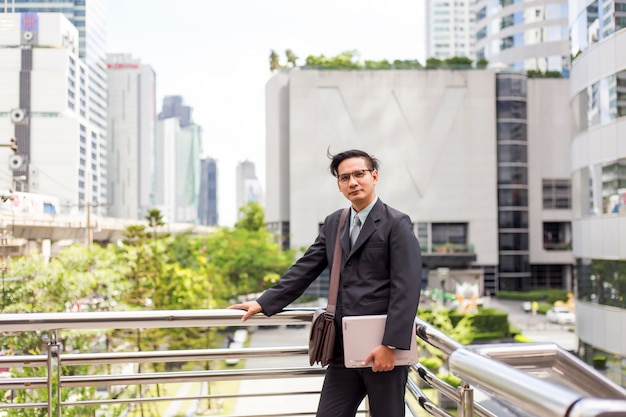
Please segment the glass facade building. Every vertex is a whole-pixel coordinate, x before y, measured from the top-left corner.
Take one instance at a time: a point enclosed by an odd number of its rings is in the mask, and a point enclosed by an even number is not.
[[[567,1],[549,1],[545,0],[529,2],[521,0],[478,0],[473,7],[476,17],[476,58],[486,58],[493,67],[501,67],[511,70],[525,71],[532,70],[544,72],[557,72],[566,78],[569,73],[568,32],[567,28],[568,10]]]
[[[594,0],[571,2],[569,14],[572,64],[570,94],[572,118],[572,189],[574,248],[576,260],[576,293],[577,333],[580,339],[580,354],[589,364],[596,358],[606,358],[606,375],[616,383],[626,386],[626,341],[623,330],[626,319],[626,76],[626,0]]]

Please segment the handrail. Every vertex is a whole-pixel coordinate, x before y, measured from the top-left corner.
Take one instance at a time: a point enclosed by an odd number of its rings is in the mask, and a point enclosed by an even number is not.
[[[309,377],[324,375],[325,369],[318,367],[302,367],[262,369],[239,369],[121,374],[59,375],[57,380],[51,377],[55,359],[59,366],[164,362],[179,362],[307,354],[307,346],[229,349],[202,349],[186,350],[63,354],[58,348],[56,332],[60,330],[238,326],[257,326],[307,323],[311,321],[312,309],[285,310],[270,318],[260,315],[253,316],[245,323],[241,323],[242,310],[197,310],[6,314],[0,315],[0,332],[47,331],[52,335],[47,354],[35,355],[0,356],[0,367],[48,367],[48,377],[0,378],[0,390],[51,389],[56,381],[59,388],[157,384],[187,382]],[[462,380],[461,388],[452,387],[418,364],[411,367],[411,373],[457,403],[458,417],[497,417],[502,407],[524,410],[524,416],[559,417],[619,417],[615,410],[626,410],[626,391],[554,344],[503,344],[464,346],[417,317],[417,336],[440,351],[445,356],[448,370]],[[427,398],[414,380],[410,377],[406,390],[430,415],[450,417],[446,411]],[[563,382],[535,377],[521,368],[529,368],[528,362],[537,367],[555,368],[560,374],[569,372],[584,382],[572,387],[576,380]],[[85,404],[91,405],[136,402],[181,400],[177,397],[152,398],[88,400],[72,404],[59,402],[58,407]],[[210,399],[286,395],[275,393],[219,394],[184,396],[185,399]],[[53,415],[52,402],[46,404],[34,403],[22,404],[0,404],[0,408],[48,407],[49,415]],[[474,399],[474,391],[481,393],[479,401]],[[304,391],[295,394],[311,394],[316,392]],[[416,415],[409,401],[408,408]]]
[[[617,409],[626,410],[626,390],[618,386],[574,356],[552,343],[538,344],[481,345],[476,347],[465,347],[419,318],[416,318],[417,334],[423,340],[442,351],[447,357],[448,369],[465,383],[500,401],[537,416],[546,417],[601,417],[606,410]],[[588,378],[591,383],[585,382],[573,389],[569,385],[572,381],[562,384],[547,381],[533,376],[493,357],[501,359],[505,357],[515,358],[518,363],[526,364],[522,358],[536,362],[540,357],[545,361],[548,356],[552,362],[558,359],[563,370],[568,370],[584,380]],[[603,391],[603,400],[586,398]],[[420,373],[423,379],[430,383],[431,378],[422,376],[426,371],[422,369]],[[570,414],[575,409],[580,415]],[[473,349],[484,354],[474,353]],[[586,387],[592,392],[585,392]],[[621,415],[626,417],[626,411]]]

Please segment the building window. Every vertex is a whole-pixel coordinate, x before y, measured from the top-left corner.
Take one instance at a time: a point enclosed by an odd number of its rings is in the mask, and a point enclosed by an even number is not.
[[[498,189],[498,205],[502,207],[504,206],[523,207],[528,207],[528,194],[526,189],[520,189]]]
[[[543,222],[543,248],[548,251],[568,251],[572,249],[571,234],[571,226],[569,222]]]
[[[499,250],[504,251],[529,251],[529,246],[528,233],[524,232],[518,233],[510,233],[499,233]]]
[[[571,191],[570,180],[566,179],[543,179],[543,209],[571,209]]]
[[[499,217],[499,228],[504,229],[528,229],[528,211],[518,211],[508,210],[506,211],[500,211],[498,215]]]

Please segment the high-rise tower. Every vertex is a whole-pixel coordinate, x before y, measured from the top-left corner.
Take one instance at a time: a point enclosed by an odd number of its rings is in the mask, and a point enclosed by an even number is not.
[[[474,43],[476,38],[474,32],[475,18],[471,8],[472,0],[426,0],[426,57],[444,59],[459,56],[475,59]]]
[[[70,201],[74,205],[84,206],[89,198],[93,204],[94,212],[105,213],[107,205],[107,99],[106,57],[106,7],[106,0],[42,0],[35,2],[28,0],[11,0],[10,4],[5,3],[4,10],[7,14],[32,12],[47,13],[53,12],[62,13],[78,30],[78,56],[87,65],[88,71],[84,76],[86,78],[87,98],[79,104],[85,108],[80,112],[89,122],[92,127],[87,134],[81,136],[81,156],[78,168],[79,174],[79,192],[76,201]]]
[[[109,216],[130,219],[143,219],[154,204],[153,176],[154,170],[154,148],[156,121],[155,73],[151,67],[142,63],[128,54],[110,54],[107,61],[108,73],[108,95],[109,111],[108,136],[109,140],[108,153],[108,186]]]

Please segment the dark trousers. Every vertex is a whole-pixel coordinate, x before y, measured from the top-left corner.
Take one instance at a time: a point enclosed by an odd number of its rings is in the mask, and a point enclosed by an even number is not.
[[[360,404],[367,394],[370,412],[372,417],[405,417],[405,405],[404,401],[406,384],[408,375],[408,366],[398,366],[389,372],[374,372],[369,368],[361,368],[355,369],[347,368],[333,361],[327,369],[316,417],[354,417]]]

